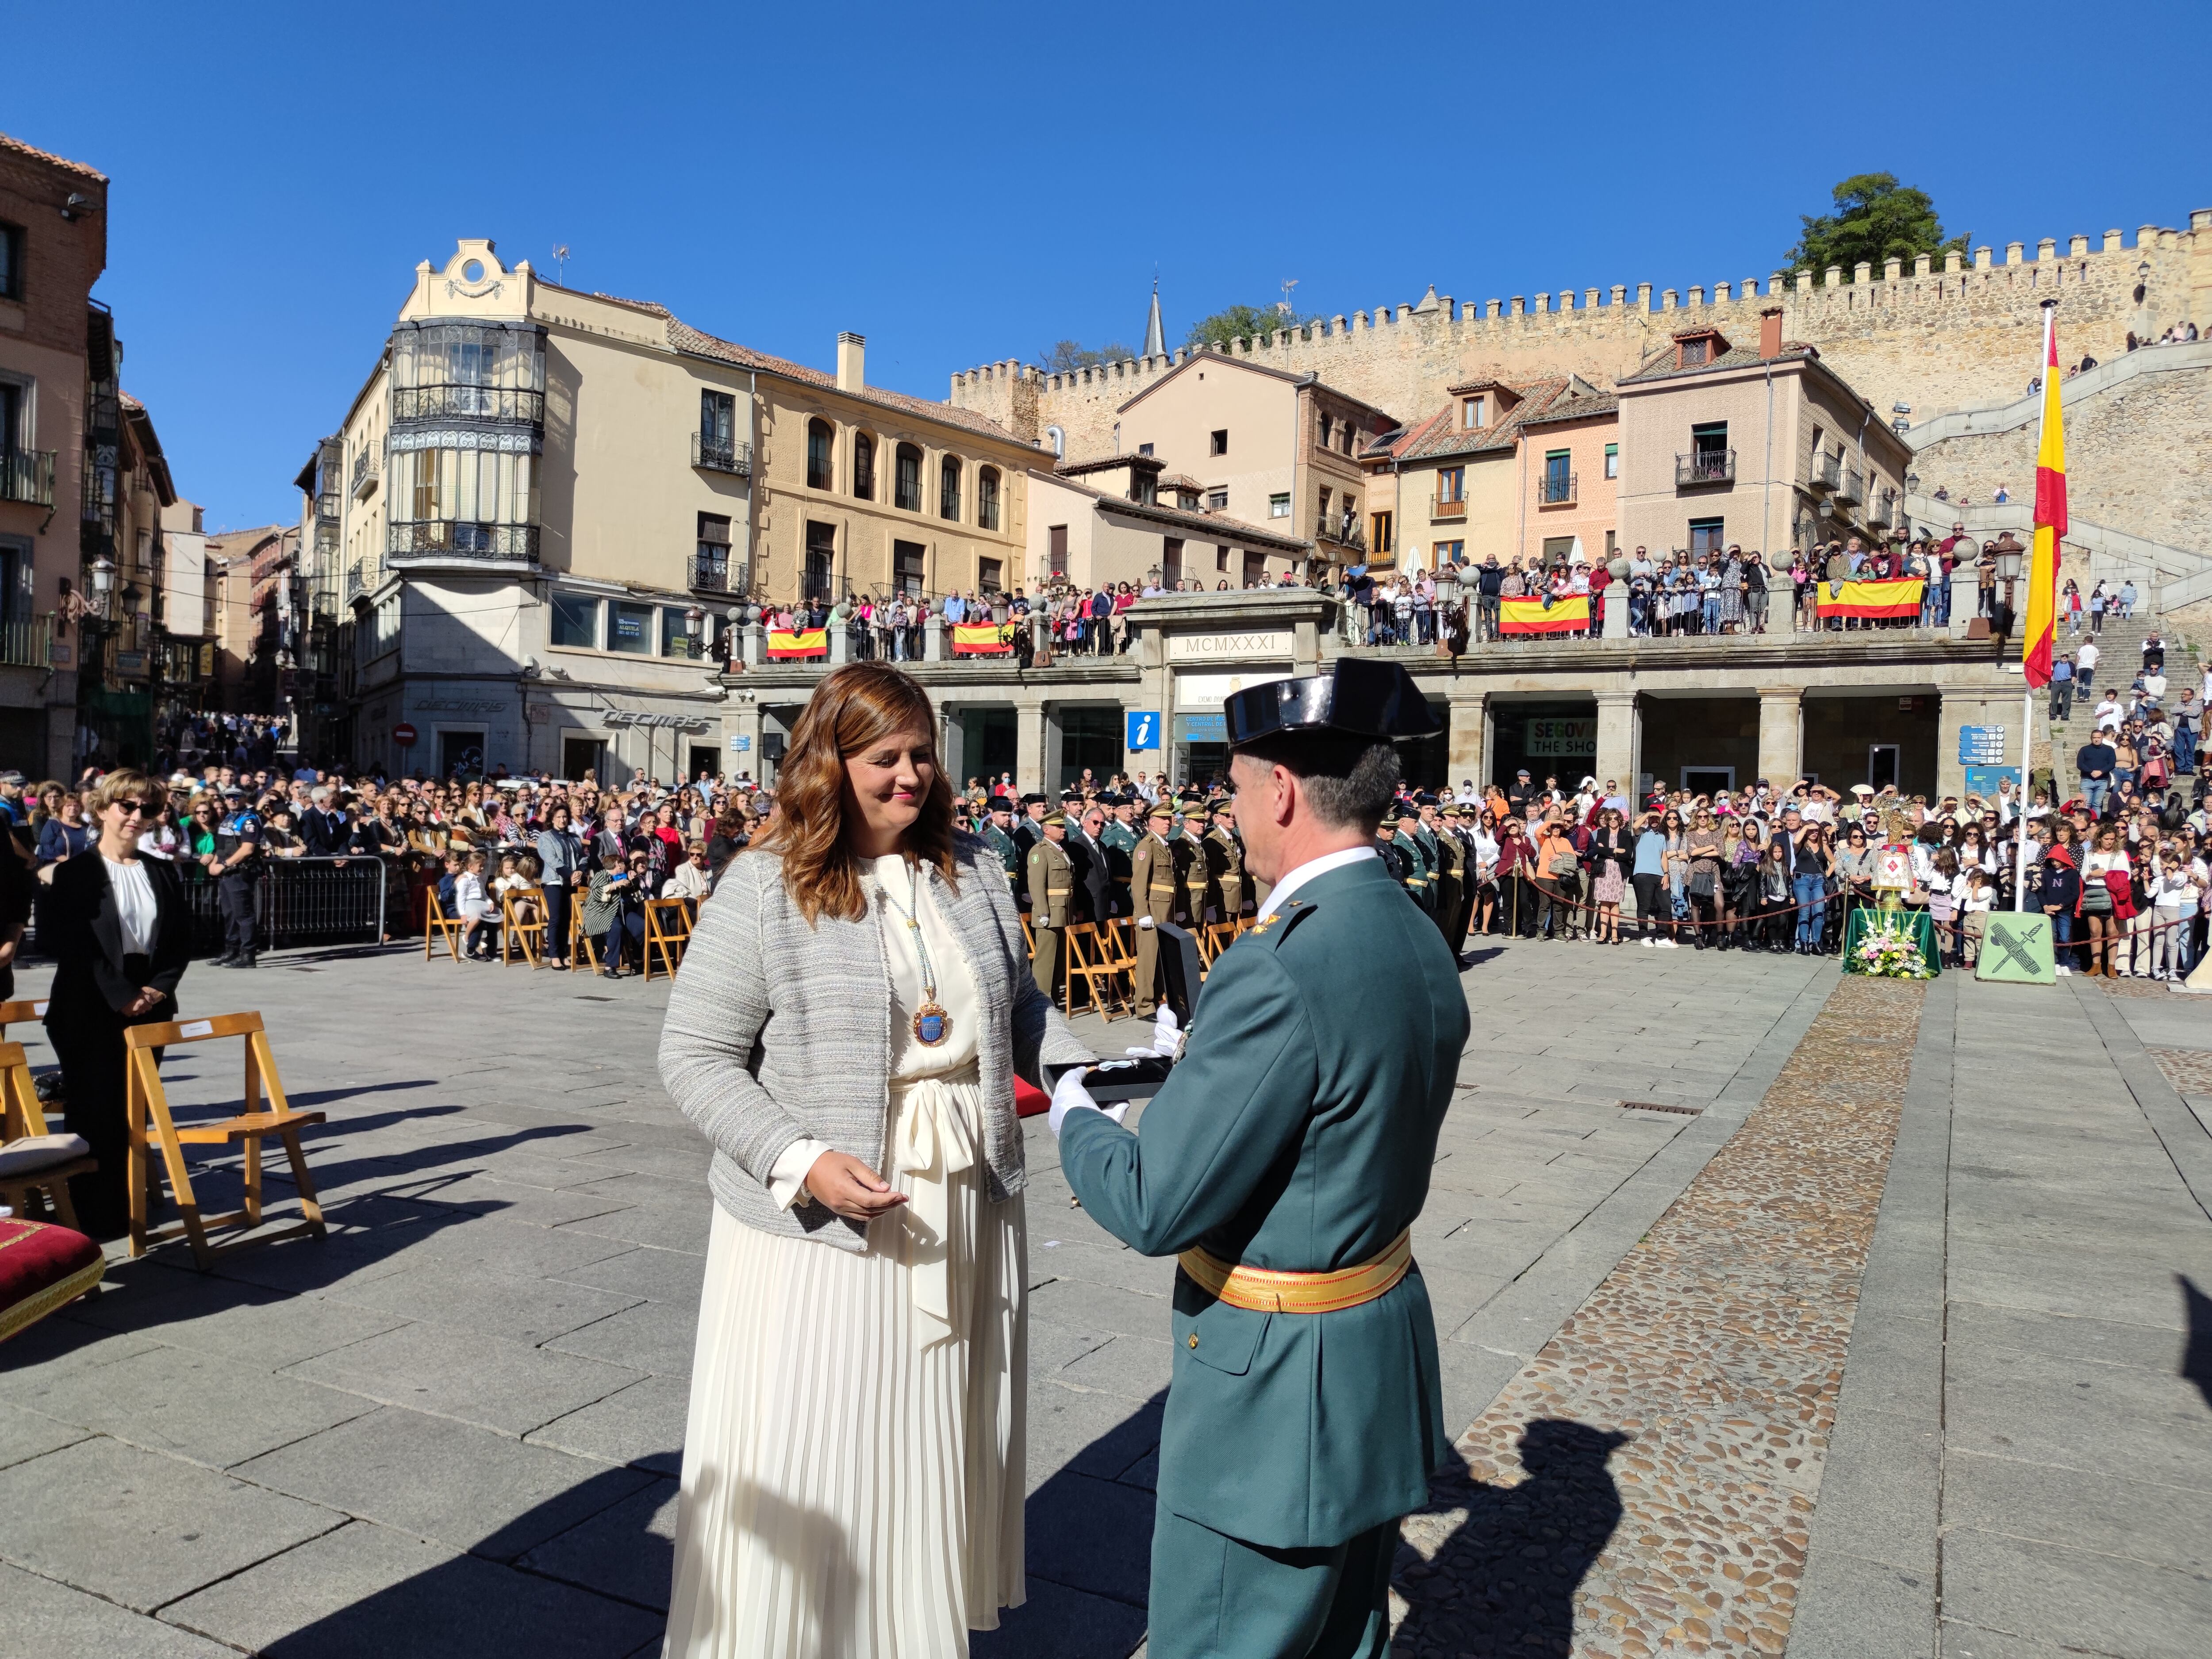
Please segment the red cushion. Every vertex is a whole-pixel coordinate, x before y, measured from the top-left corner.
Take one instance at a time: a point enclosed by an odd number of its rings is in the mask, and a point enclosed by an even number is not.
[[[1048,1112],[1051,1099],[1046,1093],[1017,1076],[1014,1079],[1014,1095],[1018,1117],[1027,1117]]]
[[[15,1218],[0,1218],[0,1341],[10,1336],[98,1285],[104,1273],[104,1256],[99,1246],[83,1234],[57,1225]]]

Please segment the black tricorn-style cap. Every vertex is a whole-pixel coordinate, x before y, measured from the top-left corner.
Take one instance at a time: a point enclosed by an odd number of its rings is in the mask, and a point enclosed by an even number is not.
[[[1358,658],[1342,658],[1330,674],[1272,682],[1231,694],[1224,702],[1226,734],[1231,747],[1276,735],[1338,733],[1382,740],[1431,736],[1443,726],[1401,664]]]

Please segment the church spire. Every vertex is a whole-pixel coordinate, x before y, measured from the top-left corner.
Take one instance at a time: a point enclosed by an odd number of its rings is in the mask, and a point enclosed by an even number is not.
[[[1145,357],[1164,356],[1166,353],[1158,292],[1158,280],[1155,276],[1141,356]]]

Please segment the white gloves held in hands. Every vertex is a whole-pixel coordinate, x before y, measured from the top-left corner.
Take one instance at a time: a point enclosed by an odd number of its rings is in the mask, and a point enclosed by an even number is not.
[[[1084,1066],[1073,1066],[1062,1073],[1052,1096],[1048,1121],[1050,1131],[1057,1139],[1070,1110],[1088,1109],[1100,1112],[1117,1124],[1121,1123],[1128,1103],[1118,1103],[1109,1108],[1099,1105],[1083,1086]]]

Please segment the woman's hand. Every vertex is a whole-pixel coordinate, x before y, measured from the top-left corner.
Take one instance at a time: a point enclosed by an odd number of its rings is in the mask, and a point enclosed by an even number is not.
[[[164,994],[151,987],[141,988],[120,1012],[126,1018],[135,1018],[149,1012],[160,1003]]]
[[[861,1160],[833,1150],[821,1154],[811,1167],[805,1184],[814,1199],[842,1217],[866,1223],[907,1201],[905,1195],[895,1191]]]

